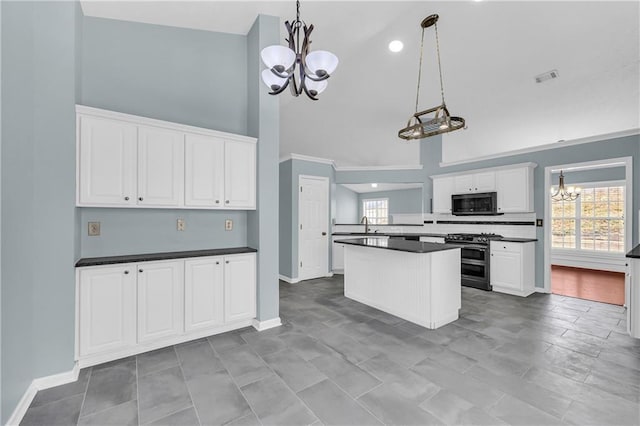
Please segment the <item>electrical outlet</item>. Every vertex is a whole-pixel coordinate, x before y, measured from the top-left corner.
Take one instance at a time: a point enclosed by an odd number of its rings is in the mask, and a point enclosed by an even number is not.
[[[225,220],[225,230],[227,231],[231,231],[233,228],[233,221],[229,219]]]
[[[536,219],[536,226],[538,227],[542,227],[543,225],[543,219]]]
[[[186,227],[186,224],[184,219],[180,218],[178,219],[177,220],[177,230],[180,231],[185,231]]]
[[[100,222],[88,222],[88,235],[91,236],[99,236],[100,234]]]

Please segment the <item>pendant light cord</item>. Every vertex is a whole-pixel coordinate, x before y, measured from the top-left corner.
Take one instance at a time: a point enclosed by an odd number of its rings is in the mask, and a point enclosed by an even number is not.
[[[420,52],[419,69],[417,85],[416,99],[415,112],[416,113],[418,112],[419,98],[419,92],[421,80],[422,65],[423,59],[424,36],[425,30],[426,29],[422,28],[422,35]]]
[[[440,56],[440,52],[439,41],[437,23],[436,21],[435,26],[436,42],[437,52],[439,71],[440,82],[441,90],[442,104],[445,105],[444,94],[443,84],[442,71]],[[424,34],[424,30],[423,28],[423,32]]]

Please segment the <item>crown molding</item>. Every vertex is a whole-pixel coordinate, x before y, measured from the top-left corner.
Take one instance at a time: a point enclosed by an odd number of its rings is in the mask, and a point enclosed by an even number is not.
[[[334,160],[323,158],[292,153],[280,158],[279,162],[281,163],[290,160],[299,160],[318,163],[330,165],[335,168],[335,164]]]
[[[387,171],[410,170],[423,170],[423,165],[391,165],[389,166],[335,166],[335,171]]]
[[[530,153],[547,150],[555,149],[605,140],[625,137],[629,136],[640,135],[640,128],[634,128],[625,130],[597,135],[560,142],[556,142],[527,148],[520,149],[468,159],[449,162],[440,162],[439,167],[447,167],[457,165],[473,163],[488,160]]]

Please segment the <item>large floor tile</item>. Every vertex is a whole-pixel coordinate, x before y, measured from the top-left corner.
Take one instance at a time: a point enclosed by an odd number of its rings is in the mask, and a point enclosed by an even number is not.
[[[273,374],[272,370],[264,362],[248,345],[242,345],[234,348],[219,352],[217,352],[225,367],[240,387],[259,380]]]
[[[136,399],[137,395],[136,376],[136,362],[135,358],[130,358],[100,366],[93,366],[82,408],[81,416],[85,416]]]
[[[138,378],[139,394],[139,412],[141,424],[149,423],[192,405],[192,402],[180,368],[177,366],[144,376]]]
[[[505,424],[504,422],[490,415],[480,408],[461,398],[452,392],[446,390],[442,390],[434,396],[420,404],[420,408],[428,412],[437,418],[443,423],[449,425],[494,425]]]
[[[225,370],[221,370],[212,374],[201,375],[191,378],[187,383],[188,388],[192,396],[193,402],[200,420],[203,425],[211,425],[224,424],[248,415],[251,413],[250,407],[233,380]]]
[[[314,366],[328,377],[342,389],[355,399],[382,383],[382,382],[357,366],[339,356],[325,355],[313,359],[311,362]]]
[[[185,379],[188,380],[193,377],[204,374],[210,374],[224,369],[223,363],[214,352],[210,344],[207,340],[200,340],[198,341],[177,345],[175,348]]]
[[[138,425],[138,408],[137,401],[133,400],[88,416],[80,417],[77,425],[89,425],[100,426],[104,425],[123,426],[134,426]]]
[[[75,425],[78,420],[83,400],[84,395],[80,394],[38,406],[29,408],[21,422],[20,425],[25,426],[62,426]]]
[[[432,415],[421,409],[413,402],[404,398],[387,385],[383,385],[365,394],[358,399],[365,407],[385,424],[402,425],[438,425],[442,422]]]
[[[174,367],[178,365],[178,360],[173,346],[156,350],[137,355],[137,362],[138,376],[142,376],[169,368]]]
[[[78,379],[74,382],[39,391],[37,393],[34,399],[31,403],[31,407],[34,407],[58,400],[67,398],[71,396],[82,394],[83,396],[86,391],[91,371],[91,368],[84,368],[79,372]]]
[[[562,425],[562,421],[558,418],[551,415],[537,408],[509,395],[505,395],[500,401],[488,410],[489,414],[500,419],[509,424],[526,426],[541,425],[549,426],[558,425]]]
[[[149,424],[151,426],[200,426],[199,420],[194,407],[189,407],[187,408],[157,420]]]
[[[276,374],[281,377],[284,382],[295,392],[297,392],[321,381],[327,377],[321,372],[311,363],[301,358],[297,353],[286,349],[279,352],[263,356],[263,358]]]

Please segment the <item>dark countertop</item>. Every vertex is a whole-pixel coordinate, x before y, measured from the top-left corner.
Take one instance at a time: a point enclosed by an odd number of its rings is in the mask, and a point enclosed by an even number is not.
[[[534,242],[538,241],[537,239],[533,238],[520,238],[508,237],[503,237],[503,238],[494,241],[514,242],[519,243]]]
[[[257,252],[257,250],[249,247],[238,247],[236,248],[229,248],[185,251],[156,253],[128,255],[87,258],[82,258],[78,260],[75,266],[79,267],[105,265],[111,264],[132,263],[163,260],[187,258],[197,257],[214,256],[249,253]]]
[[[423,226],[423,223],[419,223],[405,224],[399,223],[397,224],[372,224],[369,226],[377,226],[375,227],[382,226],[391,226],[389,227],[398,226],[419,226],[419,227]],[[335,226],[364,226],[364,224],[360,223],[336,223]]]
[[[439,243],[432,243],[406,240],[388,239],[364,238],[358,238],[360,239],[340,240],[336,241],[336,242],[349,245],[384,249],[414,253],[419,253],[419,254],[435,252],[446,250],[452,250],[460,248],[459,246]]]
[[[640,258],[640,244],[638,245],[626,254],[626,257],[629,258]]]
[[[396,233],[374,232],[365,233],[363,232],[334,232],[331,236],[367,236],[371,237],[380,236],[409,236],[418,237],[423,236],[436,237],[440,237],[444,238],[447,234],[427,233]]]

